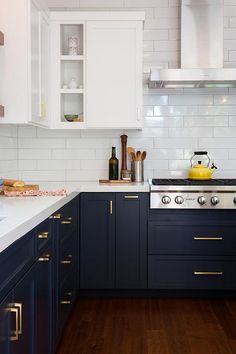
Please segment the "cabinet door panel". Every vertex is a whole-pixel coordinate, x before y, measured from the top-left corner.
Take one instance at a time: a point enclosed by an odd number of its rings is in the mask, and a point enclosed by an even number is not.
[[[87,102],[86,110],[87,114],[87,127],[120,128],[135,128],[142,126],[141,118],[142,92],[142,24],[135,21],[89,21],[87,25]]]
[[[9,349],[10,337],[11,335],[15,335],[16,325],[15,321],[16,319],[16,312],[10,312],[10,305],[12,301],[12,294],[10,293],[0,304],[0,353],[3,354],[9,354]],[[14,319],[11,318],[14,317]],[[12,322],[13,319],[13,324]]]
[[[146,288],[147,286],[146,282],[147,246],[147,202],[148,194],[145,193],[141,194],[130,194],[116,193],[116,288]]]
[[[84,289],[99,289],[114,288],[115,256],[115,237],[114,194],[106,193],[86,193],[81,195],[81,228],[80,251],[80,286]]]
[[[52,250],[50,245],[45,251],[39,258],[34,268],[35,279],[36,283],[35,310],[35,326],[36,330],[35,341],[35,354],[41,354],[50,353],[51,344],[52,328],[52,299],[53,279],[52,275],[53,269]]]
[[[13,301],[14,307],[18,309],[19,327],[19,340],[10,342],[10,354],[30,354],[34,353],[34,298],[34,286],[35,288],[34,272],[29,271],[26,275],[13,290]]]

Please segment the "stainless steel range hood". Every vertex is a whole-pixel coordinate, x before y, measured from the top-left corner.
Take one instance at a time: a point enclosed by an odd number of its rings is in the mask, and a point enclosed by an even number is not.
[[[181,69],[161,69],[157,67],[152,67],[150,72],[149,85],[150,88],[176,88],[187,87],[191,88],[198,87],[236,87],[236,69],[232,68],[223,68],[223,0],[182,0],[181,13]]]

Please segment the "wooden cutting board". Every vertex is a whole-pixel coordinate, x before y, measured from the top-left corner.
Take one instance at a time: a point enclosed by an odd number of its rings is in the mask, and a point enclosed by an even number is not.
[[[5,191],[24,191],[35,190],[39,190],[39,185],[26,185],[22,187],[18,187],[4,186],[3,189]]]
[[[127,183],[125,184],[130,183],[131,183],[131,181],[123,180],[99,180],[99,183],[102,184],[109,184],[107,183],[112,184],[122,184]]]

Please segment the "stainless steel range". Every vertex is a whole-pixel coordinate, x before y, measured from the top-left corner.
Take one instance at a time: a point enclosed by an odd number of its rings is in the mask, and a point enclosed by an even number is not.
[[[166,209],[164,208],[173,209],[236,209],[236,179],[216,179],[201,181],[182,179],[152,179],[150,182],[150,207],[153,209]]]

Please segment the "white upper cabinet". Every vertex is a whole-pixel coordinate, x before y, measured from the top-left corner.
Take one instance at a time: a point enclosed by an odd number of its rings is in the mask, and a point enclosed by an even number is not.
[[[0,19],[1,29],[5,34],[5,45],[0,54],[1,80],[0,81],[0,102],[5,108],[5,114],[4,118],[0,118],[0,123],[5,123],[24,124],[31,122],[44,126],[48,126],[49,122],[47,117],[48,93],[48,72],[48,64],[49,49],[48,45],[49,41],[49,25],[45,9],[41,7],[41,1],[27,0],[10,1],[8,0],[1,0],[1,4]]]
[[[51,97],[51,120],[53,128],[79,129],[84,128],[113,128],[140,129],[142,125],[142,43],[143,24],[144,16],[143,12],[51,12],[51,82],[52,86]],[[75,46],[74,52],[70,47],[71,43]]]
[[[86,82],[87,90],[86,101],[87,105],[86,116],[88,128],[142,128],[142,117],[141,113],[142,103],[142,21],[89,21],[87,25],[87,69]]]

